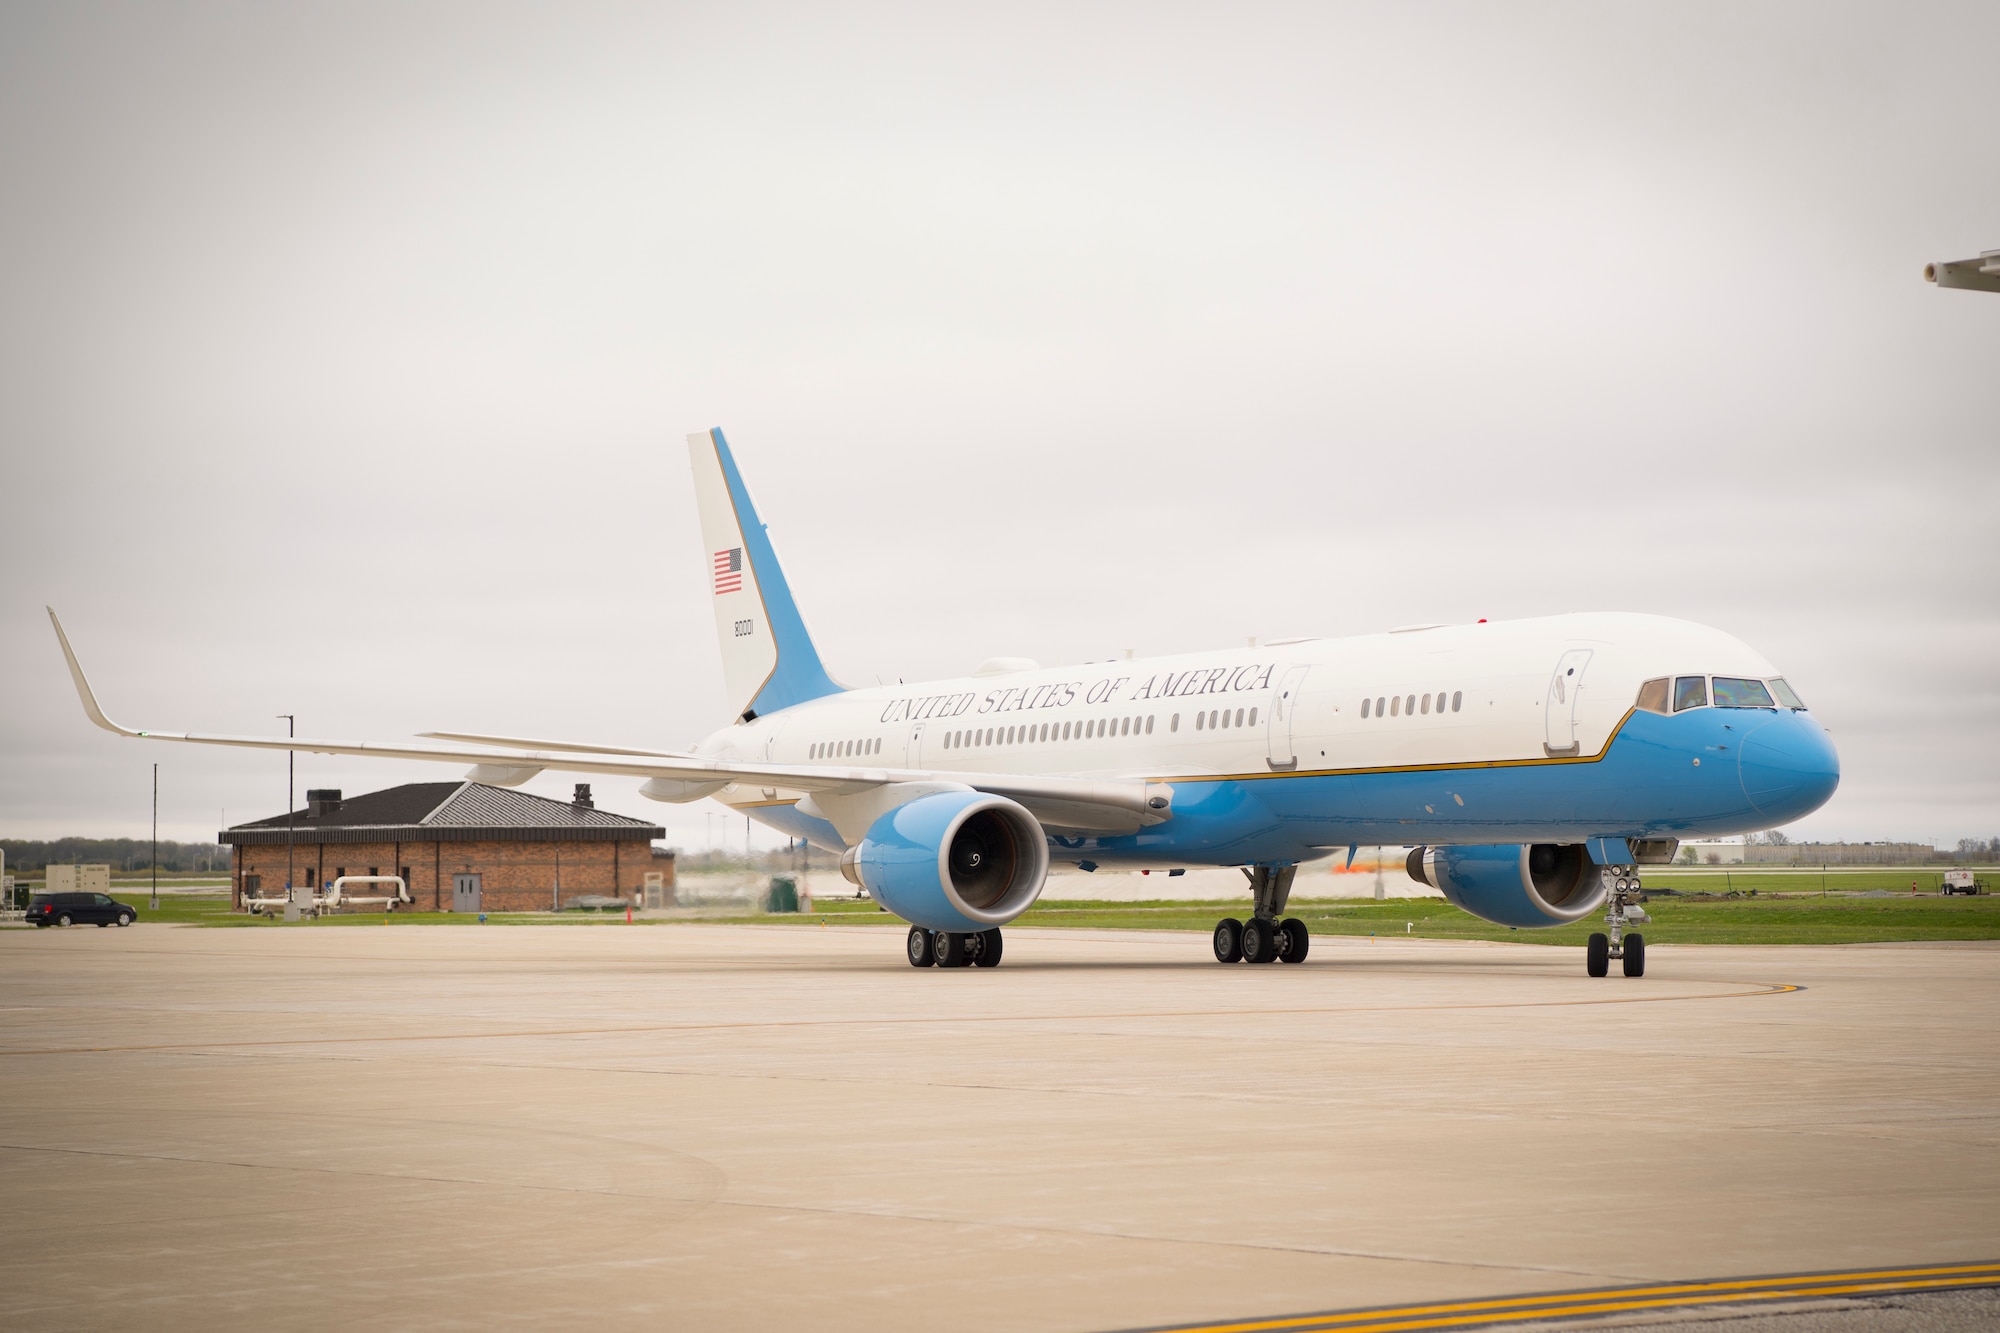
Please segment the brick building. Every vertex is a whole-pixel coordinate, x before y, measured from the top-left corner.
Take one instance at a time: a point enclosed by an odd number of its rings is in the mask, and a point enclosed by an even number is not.
[[[340,875],[402,875],[419,911],[528,911],[556,909],[582,897],[621,898],[647,907],[672,905],[674,858],[650,847],[665,829],[594,808],[587,784],[578,784],[571,804],[465,780],[408,784],[344,800],[339,790],[309,790],[307,808],[292,815],[290,836],[294,881],[325,886]],[[277,895],[286,884],[288,832],[285,814],[227,828],[217,840],[232,847],[233,904],[241,910],[246,894]]]

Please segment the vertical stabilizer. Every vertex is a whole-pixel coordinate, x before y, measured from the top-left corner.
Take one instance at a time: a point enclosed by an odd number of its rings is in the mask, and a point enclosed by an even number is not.
[[[687,437],[704,542],[707,584],[713,603],[729,702],[734,715],[748,719],[842,690],[826,673],[720,428]]]

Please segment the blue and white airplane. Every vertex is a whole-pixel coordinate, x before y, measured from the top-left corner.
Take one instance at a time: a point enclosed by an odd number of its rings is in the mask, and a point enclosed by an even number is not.
[[[685,751],[670,752],[463,733],[424,733],[436,746],[168,733],[122,727],[101,710],[59,622],[54,625],[87,715],[126,737],[460,763],[479,781],[515,786],[546,770],[641,776],[643,795],[672,803],[709,798],[838,855],[845,876],[910,925],[906,955],[913,966],[997,965],[1004,927],[1036,902],[1053,861],[1094,869],[1243,867],[1253,896],[1249,917],[1218,922],[1213,949],[1219,962],[1304,962],[1310,941],[1302,921],[1283,915],[1298,865],[1367,845],[1409,845],[1408,873],[1482,919],[1523,929],[1572,923],[1604,910],[1608,929],[1589,938],[1587,972],[1644,975],[1639,866],[1671,861],[1679,839],[1775,827],[1818,809],[1838,786],[1838,759],[1829,737],[1769,661],[1733,636],[1694,623],[1637,613],[1573,614],[1509,622],[1411,626],[1358,638],[1293,640],[1219,652],[1046,668],[1024,659],[995,658],[964,678],[863,689],[839,686],[823,664],[721,430],[688,437],[732,722]]]

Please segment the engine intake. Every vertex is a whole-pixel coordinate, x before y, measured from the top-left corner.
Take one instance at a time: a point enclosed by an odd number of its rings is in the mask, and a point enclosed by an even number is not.
[[[950,791],[919,797],[881,816],[860,842],[842,858],[842,874],[866,888],[879,904],[903,919],[932,930],[975,932],[1009,923],[1033,904],[1044,886],[1049,864],[1046,838],[1038,821],[1021,805],[1004,797],[968,791]]]
[[[1535,844],[1414,848],[1405,867],[1413,879],[1440,890],[1455,906],[1496,924],[1527,928],[1555,926],[1580,920],[1598,909],[1607,897],[1607,886],[1583,844]]]

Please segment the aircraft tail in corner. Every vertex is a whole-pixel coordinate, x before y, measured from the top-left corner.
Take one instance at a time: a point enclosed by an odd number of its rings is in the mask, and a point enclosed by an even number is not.
[[[714,609],[728,697],[733,714],[745,720],[843,690],[826,673],[771,544],[720,428],[687,436],[707,562],[706,578]]]

